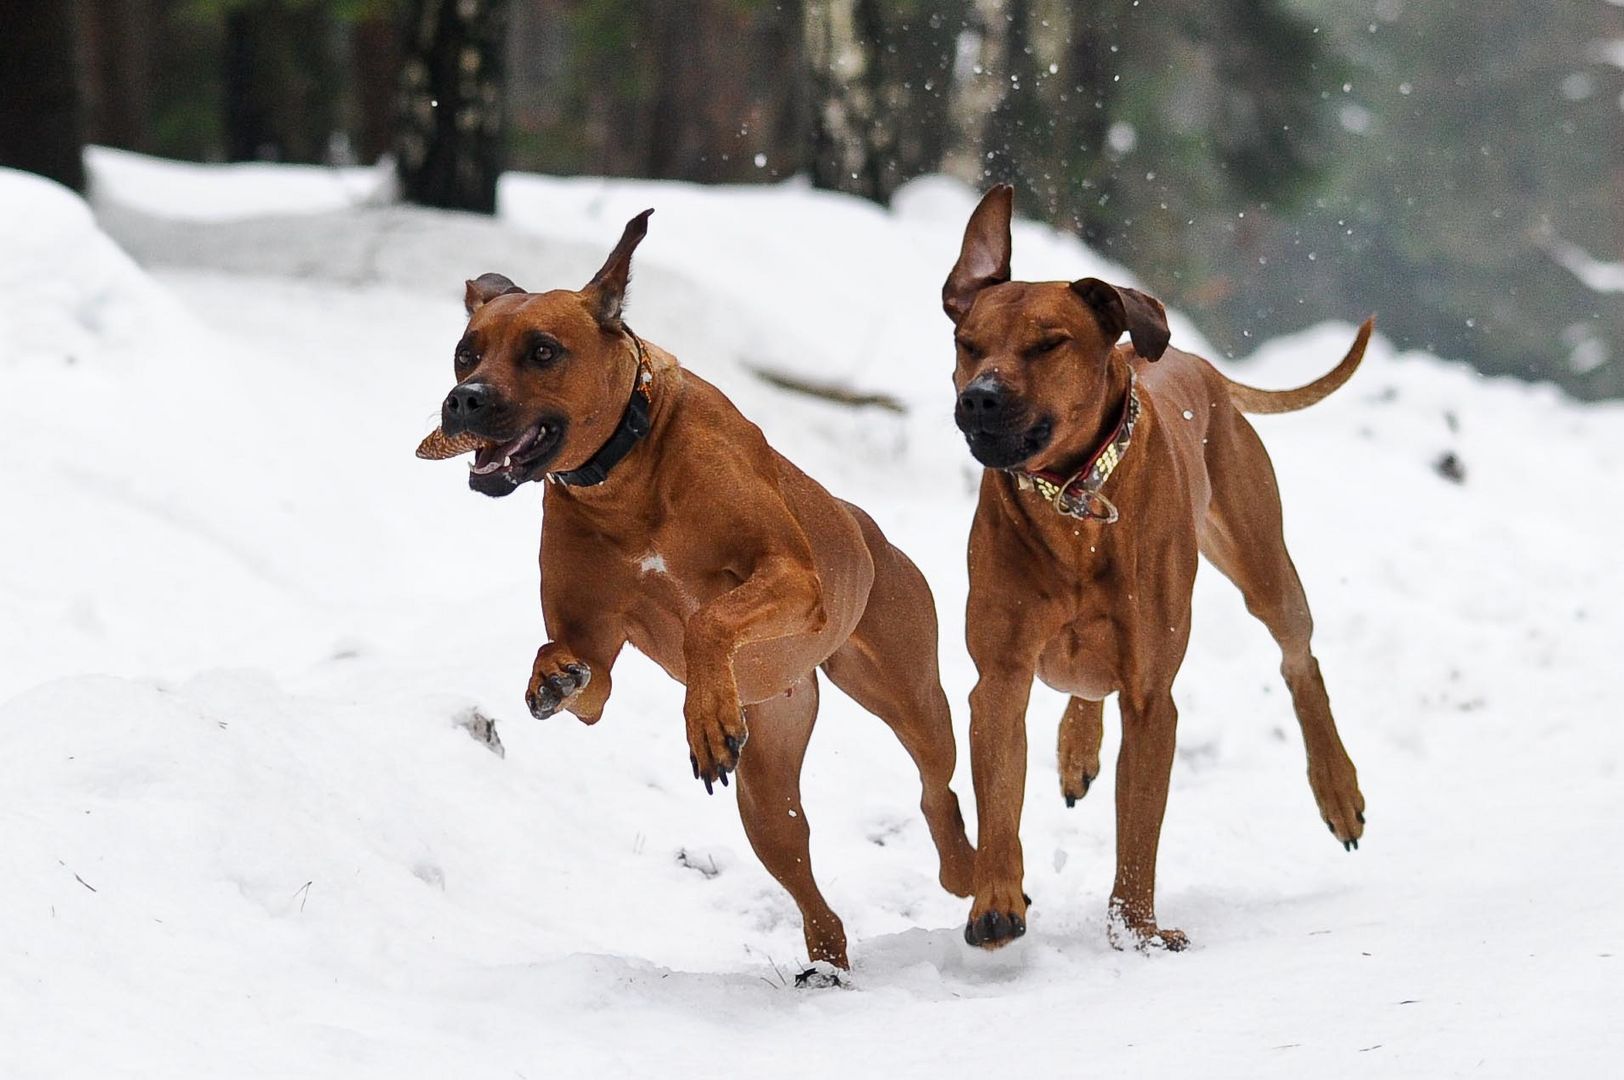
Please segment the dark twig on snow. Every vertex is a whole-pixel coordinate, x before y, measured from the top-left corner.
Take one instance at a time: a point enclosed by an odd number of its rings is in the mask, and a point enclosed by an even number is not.
[[[100,891],[83,879],[78,873],[71,870],[71,868],[67,868],[64,861],[59,859],[58,864],[64,868],[70,869],[70,873],[72,873],[76,881],[94,894]]]
[[[906,406],[896,398],[886,394],[854,391],[840,386],[808,380],[784,373],[757,367],[748,367],[750,371],[763,381],[777,388],[796,393],[854,407],[876,407],[900,414],[907,413]]]

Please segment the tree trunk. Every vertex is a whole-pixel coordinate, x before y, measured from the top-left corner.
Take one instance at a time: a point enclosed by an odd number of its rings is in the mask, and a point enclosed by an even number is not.
[[[334,55],[335,27],[325,6],[280,0],[264,0],[255,4],[231,8],[225,19],[224,71],[226,156],[235,162],[260,160],[317,163],[327,160],[331,138],[336,130],[340,77]]]
[[[1055,195],[1040,182],[1046,157],[1044,153],[1054,136],[1038,88],[1038,78],[1031,37],[1031,6],[1028,0],[1008,0],[1003,34],[1002,67],[1003,94],[986,123],[983,140],[985,166],[983,175],[988,181],[1014,183],[1028,200],[1041,200],[1037,205],[1052,209]],[[1029,212],[1037,207],[1028,201]]]
[[[356,149],[363,163],[371,163],[390,150],[393,137],[396,100],[401,68],[398,20],[384,15],[370,15],[357,22],[353,28],[350,44],[355,119]]]
[[[743,5],[734,0],[660,0],[653,8],[650,42],[654,78],[646,128],[650,137],[643,175],[711,183],[748,181],[792,174],[800,156],[794,143],[799,127],[799,81],[793,76],[801,66],[801,3]]]
[[[905,181],[940,168],[952,136],[951,103],[958,38],[969,14],[968,0],[820,0],[812,5],[807,24],[811,130],[809,170],[816,185],[850,192],[884,203]],[[856,71],[844,70],[843,55],[861,59]]]
[[[0,70],[0,163],[46,176],[79,191],[84,191],[83,142],[75,68],[74,10],[72,4],[61,2],[42,4],[29,0],[0,0]]]
[[[226,157],[232,161],[275,160],[281,156],[271,129],[267,107],[257,88],[257,73],[262,69],[263,35],[259,27],[263,20],[258,12],[239,7],[227,13],[225,26],[224,71]]]
[[[505,164],[504,50],[508,0],[411,0],[405,40],[396,144],[397,167],[405,199],[424,205],[494,214],[497,179]]]
[[[154,0],[79,0],[79,19],[83,62],[86,135],[89,142],[143,152],[152,152],[152,116],[153,32],[159,16]]]

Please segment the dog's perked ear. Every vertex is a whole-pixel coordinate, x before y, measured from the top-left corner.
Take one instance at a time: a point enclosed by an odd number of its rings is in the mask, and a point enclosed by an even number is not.
[[[522,293],[527,291],[518,286],[505,276],[497,273],[487,273],[466,282],[465,295],[465,310],[467,315],[471,317],[477,309],[498,296],[514,293]]]
[[[625,293],[629,280],[632,253],[647,233],[649,216],[655,211],[648,209],[634,217],[628,222],[621,238],[602,267],[582,291],[588,299],[598,323],[604,330],[617,331],[622,329],[621,314]]]
[[[978,293],[984,288],[1009,281],[1011,277],[1011,226],[1013,187],[1000,183],[989,190],[975,209],[967,225],[959,258],[943,286],[942,295],[944,311],[956,325],[967,315]]]
[[[1089,277],[1073,282],[1071,288],[1095,312],[1102,328],[1113,345],[1126,330],[1136,351],[1147,360],[1159,360],[1168,348],[1170,334],[1164,306],[1158,299],[1133,288],[1115,286],[1096,278]]]

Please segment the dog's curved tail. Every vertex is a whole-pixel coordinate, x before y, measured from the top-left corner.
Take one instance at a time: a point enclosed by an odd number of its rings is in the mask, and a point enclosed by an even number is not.
[[[1275,414],[1297,411],[1318,403],[1345,384],[1361,364],[1375,321],[1373,315],[1362,324],[1352,345],[1342,360],[1329,372],[1310,383],[1294,389],[1279,391],[1264,390],[1226,379],[1230,399],[1243,413],[1260,414]]]

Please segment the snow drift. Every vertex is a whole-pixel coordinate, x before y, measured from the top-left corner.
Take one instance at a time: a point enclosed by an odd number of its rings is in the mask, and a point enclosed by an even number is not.
[[[1317,613],[1317,651],[1370,804],[1370,831],[1358,855],[1346,856],[1317,821],[1272,642],[1217,575],[1202,574],[1190,656],[1176,689],[1184,722],[1161,858],[1160,915],[1195,941],[1183,956],[1112,952],[1103,930],[1113,860],[1111,772],[1069,813],[1059,798],[1051,746],[1061,698],[1034,693],[1025,839],[1034,912],[1028,938],[992,957],[961,944],[964,904],[938,889],[908,760],[877,722],[829,689],[807,766],[806,798],[821,884],[847,924],[856,967],[850,992],[790,990],[800,940],[794,909],[752,857],[726,796],[707,800],[688,774],[677,687],[639,657],[623,659],[602,725],[531,721],[520,698],[540,628],[534,566],[539,492],[495,503],[467,493],[459,468],[412,459],[449,381],[463,278],[498,269],[533,288],[584,283],[631,213],[656,206],[629,303],[631,324],[729,392],[778,446],[837,493],[865,505],[931,578],[943,617],[944,678],[962,736],[971,671],[960,640],[964,544],[977,474],[951,426],[949,331],[936,297],[975,193],[935,178],[905,188],[892,211],[795,186],[709,190],[648,182],[508,176],[494,223],[389,206],[365,182],[269,168],[242,173],[97,153],[92,159],[100,218],[152,273],[125,256],[76,198],[44,182],[0,171],[14,241],[0,250],[0,363],[9,393],[0,445],[0,856],[0,1075],[206,1075],[982,1075],[989,1071],[1236,1075],[1598,1073],[1624,1049],[1617,1022],[1621,737],[1611,674],[1621,635],[1618,488],[1624,465],[1624,415],[1377,343],[1351,386],[1308,413],[1257,421],[1281,477],[1289,540]],[[1234,373],[1256,385],[1295,385],[1335,362],[1352,330],[1332,325],[1270,343]],[[1016,231],[1017,276],[1127,278],[1068,238],[1027,223]],[[845,408],[772,388],[758,369],[893,396],[907,411]],[[469,738],[458,724],[474,708],[498,720],[505,760]],[[1193,327],[1175,318],[1174,343],[1201,349]]]

